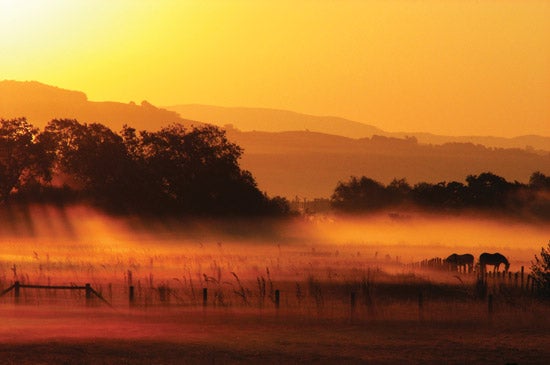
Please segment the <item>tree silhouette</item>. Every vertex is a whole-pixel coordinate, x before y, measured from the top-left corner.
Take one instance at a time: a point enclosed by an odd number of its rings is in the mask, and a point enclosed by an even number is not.
[[[393,205],[400,204],[406,202],[411,192],[412,188],[404,178],[400,179],[396,179],[394,178],[386,188],[386,192],[391,204]]]
[[[228,140],[224,131],[212,125],[187,128],[179,124],[170,125],[156,132],[140,131],[125,126],[119,135],[100,123],[82,124],[75,120],[67,119],[52,120],[41,133],[23,118],[0,121],[0,202],[5,203],[10,199],[35,202],[51,199],[62,202],[79,199],[118,213],[198,215],[242,215],[289,214],[289,201],[282,197],[269,198],[259,190],[252,174],[240,168],[239,161],[244,150]],[[414,204],[433,210],[451,210],[472,209],[550,219],[550,178],[538,171],[532,174],[528,184],[510,182],[490,172],[467,176],[465,185],[459,182],[419,183],[412,188],[405,179],[395,179],[386,186],[368,177],[352,177],[346,182],[339,182],[331,197],[331,205],[338,210],[348,212],[371,212],[389,208],[406,207]]]
[[[241,170],[238,163],[242,150],[239,146],[228,141],[224,131],[214,126],[203,126],[188,130],[180,124],[175,124],[154,132],[141,131],[138,135],[133,129],[126,127],[123,131],[124,142],[132,160],[138,163],[138,168],[147,178],[150,184],[150,188],[160,193],[159,200],[165,206],[179,213],[192,214],[244,214],[265,213],[273,206],[265,195],[258,190],[256,183],[250,172]]]
[[[539,190],[541,191],[545,190],[550,191],[550,176],[547,176],[540,172],[541,171],[535,171],[531,176],[529,182],[529,187],[535,190]]]
[[[135,184],[131,173],[133,169],[132,162],[121,137],[102,124],[95,123],[89,124],[81,124],[75,120],[62,119],[51,121],[46,127],[40,138],[48,147],[55,158],[54,171],[63,178],[66,184],[82,192],[85,197],[95,203],[105,207],[117,207],[121,209],[125,208],[126,204],[136,198],[130,194]]]
[[[137,133],[135,129],[125,126],[119,135],[103,125],[96,123],[86,124],[70,119],[56,119],[51,121],[41,133],[24,119],[0,120],[0,201],[5,202],[16,190],[19,201],[43,201],[46,196],[60,202],[75,199],[83,200],[117,213],[214,215],[243,215],[288,214],[290,205],[285,198],[277,197],[270,199],[259,190],[251,173],[240,168],[238,161],[242,154],[242,149],[227,139],[224,131],[214,126],[207,125],[188,129],[179,124],[168,126],[157,132],[144,131]],[[56,184],[50,185],[53,176]]]
[[[489,172],[486,172],[479,175],[469,175],[466,179],[468,186],[470,204],[477,207],[486,208],[504,207],[506,203],[506,196],[511,189],[512,191],[513,185],[501,177]]]
[[[359,178],[352,176],[348,182],[339,182],[331,198],[331,203],[333,207],[339,210],[354,212],[363,211],[365,212],[377,210],[389,205],[388,195],[384,186],[380,183],[372,179],[363,176]]]
[[[468,191],[467,187],[463,184],[459,182],[453,181],[454,182],[447,183],[445,187],[446,197],[445,204],[447,207],[456,209],[465,207],[467,203],[468,197]]]
[[[532,174],[530,178],[528,188],[521,198],[524,201],[529,201],[529,210],[534,216],[546,219],[550,219],[550,177],[547,176],[538,171]]]
[[[435,211],[449,211],[458,212],[465,209],[476,210],[533,218],[550,219],[550,195],[549,180],[544,174],[537,172],[532,175],[529,186],[518,182],[512,183],[488,171],[479,175],[470,175],[466,178],[467,185],[456,181],[448,182],[441,182],[434,184],[423,182],[416,184],[412,189],[405,179],[395,179],[385,187],[380,183],[366,177],[353,177],[347,182],[339,182],[332,196],[331,203],[335,209],[347,212],[364,212],[378,210],[385,208],[395,208],[408,209],[413,204],[422,208]]]
[[[453,181],[449,183],[444,182],[440,182],[436,184],[420,183],[415,186],[412,191],[413,199],[417,204],[431,208],[450,209],[458,209],[463,207],[467,204],[468,194],[468,189],[460,182]]]
[[[50,181],[51,177],[50,173],[51,159],[45,150],[43,144],[37,140],[38,130],[31,125],[25,118],[19,118],[11,120],[0,120],[0,200],[5,203],[14,189],[24,189],[26,186]]]
[[[441,182],[436,184],[431,184],[424,182],[415,185],[413,191],[414,201],[418,204],[423,206],[432,207],[443,207],[447,199],[446,194],[446,186],[445,182]]]

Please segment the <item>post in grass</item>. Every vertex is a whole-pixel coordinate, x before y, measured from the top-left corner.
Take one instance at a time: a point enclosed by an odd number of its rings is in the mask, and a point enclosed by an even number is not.
[[[350,295],[350,320],[353,321],[355,316],[356,304],[356,296],[355,292],[351,292]]]
[[[277,288],[277,290],[275,290],[275,308],[278,310],[280,307],[280,292]]]
[[[422,321],[423,321],[424,317],[424,300],[422,292],[419,292],[418,297],[418,310],[419,320]]]

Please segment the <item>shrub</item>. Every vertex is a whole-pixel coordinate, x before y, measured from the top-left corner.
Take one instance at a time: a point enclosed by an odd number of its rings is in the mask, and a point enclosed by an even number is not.
[[[532,276],[537,285],[539,289],[539,293],[545,296],[550,297],[550,240],[546,248],[542,247],[541,249],[540,258],[535,254],[535,262],[532,262],[531,271],[532,269]]]

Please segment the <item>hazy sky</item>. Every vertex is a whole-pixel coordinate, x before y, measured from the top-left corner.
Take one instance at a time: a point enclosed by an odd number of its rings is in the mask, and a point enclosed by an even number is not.
[[[0,79],[31,80],[86,92],[90,100],[135,101],[147,100],[156,105],[196,103],[230,106],[253,106],[286,109],[318,115],[336,115],[372,124],[389,131],[427,131],[442,134],[487,134],[505,136],[528,134],[550,135],[550,1],[459,0],[453,1],[381,1],[189,0],[0,0]]]

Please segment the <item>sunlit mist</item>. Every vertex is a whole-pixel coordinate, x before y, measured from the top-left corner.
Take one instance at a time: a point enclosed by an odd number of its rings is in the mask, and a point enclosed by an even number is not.
[[[308,253],[322,252],[331,257],[323,266],[342,265],[341,260],[354,263],[361,267],[384,267],[387,263],[405,265],[398,270],[407,270],[406,265],[435,257],[445,257],[454,252],[471,253],[476,257],[483,252],[501,252],[507,255],[516,271],[521,266],[528,266],[548,238],[545,227],[533,224],[496,221],[485,218],[451,217],[437,217],[418,214],[410,216],[396,217],[386,214],[361,218],[346,218],[334,216],[257,221],[233,220],[226,224],[221,220],[178,219],[159,221],[148,221],[136,218],[111,217],[82,206],[66,208],[38,206],[32,206],[4,212],[5,222],[0,233],[4,242],[0,257],[5,279],[25,273],[30,281],[43,281],[45,267],[56,268],[48,280],[67,281],[121,281],[128,270],[134,270],[136,277],[153,275],[160,281],[191,275],[199,278],[204,274],[212,275],[215,265],[222,265],[228,274],[232,272],[252,281],[269,267],[282,278],[287,278],[299,272],[307,272],[311,264]],[[18,269],[17,274],[7,272],[14,264]],[[65,264],[73,269],[63,270]]]

